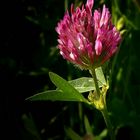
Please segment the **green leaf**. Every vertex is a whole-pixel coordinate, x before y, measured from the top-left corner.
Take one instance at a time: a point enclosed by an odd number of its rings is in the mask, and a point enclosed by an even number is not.
[[[88,77],[81,77],[83,78],[79,78],[74,80],[69,81],[70,84],[81,93],[87,92],[95,89],[93,79]]]
[[[95,69],[96,74],[98,81],[101,85],[107,85],[106,79],[105,79],[103,71],[101,67],[99,67]]]
[[[64,94],[69,97],[69,96],[74,100],[88,103],[88,102],[84,97],[84,96],[77,91],[74,87],[61,77],[56,74],[52,72],[50,72],[49,75],[51,80],[56,86],[57,87],[62,91],[63,91]]]
[[[77,98],[71,94],[69,92],[65,93],[61,91],[55,90],[47,90],[49,91],[45,91],[41,93],[36,94],[28,98],[27,99],[27,100],[36,101],[38,100],[43,101],[44,100],[45,101],[49,100],[54,101],[84,101],[80,99],[82,98]]]
[[[65,128],[65,131],[68,137],[72,140],[82,140],[82,137],[81,137],[74,131],[70,128]]]
[[[81,93],[88,92],[92,90],[95,90],[95,87],[93,78],[87,77],[81,77],[83,78],[79,78],[74,80],[69,81],[70,84]],[[104,86],[102,85],[107,85],[103,72],[101,67],[100,67],[95,70],[98,81],[99,88],[100,87]]]
[[[28,116],[25,114],[23,114],[21,119],[22,119],[24,127],[29,134],[28,138],[29,136],[31,139],[40,140],[41,140],[41,138],[36,126],[33,119],[31,115],[29,116]],[[25,134],[24,135],[25,137]]]
[[[106,137],[108,132],[107,129],[104,129],[99,135],[99,137],[104,138]]]
[[[81,93],[88,92],[92,90],[95,90],[95,87],[93,78],[89,77],[81,77],[83,78],[79,78],[74,80],[69,81],[70,84],[77,90]],[[104,86],[102,85],[107,85],[103,72],[101,67],[100,67],[95,70],[98,81],[99,88],[100,87]]]
[[[86,132],[87,134],[91,134],[93,138],[92,132],[93,134],[92,129],[92,128],[87,117],[88,116],[84,116],[84,121]]]
[[[70,84],[81,93],[87,92],[92,90],[96,90],[95,89],[93,78],[87,77],[81,77],[83,78],[79,78],[74,80],[69,81]],[[100,88],[101,86],[102,88],[102,86],[101,82],[98,82]]]
[[[104,140],[105,137],[106,139],[107,133],[107,129],[104,129],[99,135],[94,137],[94,140]]]
[[[85,77],[79,78],[68,82],[61,77],[54,73],[50,72],[49,75],[52,82],[57,86],[59,90],[53,90],[47,91],[40,93],[39,93],[28,98],[26,99],[33,100],[44,100],[61,101],[75,101],[84,102],[88,103],[88,100],[84,98],[84,97],[81,93],[87,92],[93,90],[95,90],[93,78]],[[102,69],[101,67],[96,69],[96,72],[98,80],[99,87],[102,87],[105,83],[106,85],[106,81],[103,74]]]

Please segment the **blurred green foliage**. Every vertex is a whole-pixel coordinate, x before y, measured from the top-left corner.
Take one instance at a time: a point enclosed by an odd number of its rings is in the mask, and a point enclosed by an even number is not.
[[[86,0],[65,0],[61,1],[55,0],[22,0],[18,1],[5,1],[3,10],[4,32],[2,32],[3,41],[0,50],[0,65],[1,89],[4,102],[6,121],[5,120],[6,133],[5,137],[9,135],[14,139],[29,140],[65,140],[72,139],[68,136],[76,135],[84,140],[89,138],[93,138],[98,140],[102,139],[107,140],[106,129],[102,116],[96,109],[94,110],[82,103],[64,102],[29,102],[25,101],[25,98],[48,89],[55,89],[48,76],[48,72],[52,71],[68,80],[79,78],[83,76],[89,76],[88,71],[80,71],[80,70],[64,60],[59,54],[59,50],[57,48],[57,36],[55,29],[57,23],[63,16],[67,8],[70,9],[70,4],[75,2],[75,6],[81,5]],[[110,82],[110,88],[107,97],[107,104],[110,112],[110,116],[116,129],[117,140],[136,140],[140,139],[140,88],[140,67],[139,62],[140,42],[140,2],[137,0],[95,0],[95,4],[94,8],[101,7],[105,3],[112,13],[112,19],[114,23],[121,31],[123,39],[118,52],[109,62],[104,65],[104,71]]]

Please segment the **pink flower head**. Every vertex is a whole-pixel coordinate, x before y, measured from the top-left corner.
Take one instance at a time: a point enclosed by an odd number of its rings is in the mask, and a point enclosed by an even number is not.
[[[60,53],[64,58],[77,65],[84,69],[96,68],[102,64],[106,61],[117,51],[117,47],[121,41],[121,37],[115,26],[112,24],[111,19],[111,15],[108,9],[104,4],[102,12],[99,10],[95,10],[93,14],[92,12],[92,8],[94,3],[94,0],[87,0],[87,2],[85,6],[83,5],[81,9],[78,6],[75,11],[73,5],[71,5],[71,13],[69,16],[68,10],[65,14],[63,20],[61,20],[58,24],[56,28],[56,30],[59,36],[58,43],[59,43],[58,48],[60,49]]]

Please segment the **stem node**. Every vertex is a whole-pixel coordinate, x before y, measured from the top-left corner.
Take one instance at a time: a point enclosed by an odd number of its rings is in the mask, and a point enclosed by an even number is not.
[[[115,135],[113,129],[113,127],[110,120],[107,109],[106,102],[106,94],[108,87],[104,87],[103,85],[102,90],[101,92],[98,84],[98,82],[97,77],[95,71],[95,69],[91,69],[93,70],[90,70],[90,72],[92,76],[94,81],[94,85],[96,90],[94,92],[90,92],[88,98],[90,101],[94,106],[95,107],[100,111],[101,111],[102,114],[106,124],[111,140],[115,140]]]

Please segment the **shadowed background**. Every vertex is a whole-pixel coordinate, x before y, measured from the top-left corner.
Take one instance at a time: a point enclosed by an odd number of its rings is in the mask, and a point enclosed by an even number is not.
[[[59,51],[56,47],[57,43],[57,36],[55,29],[57,22],[64,16],[65,9],[70,8],[70,4],[73,3],[77,6],[86,1],[70,0],[61,1],[53,0],[22,0],[16,1],[6,1],[3,3],[2,14],[2,41],[0,47],[0,77],[1,85],[2,105],[4,117],[2,121],[5,125],[1,127],[5,132],[4,138],[11,136],[13,139],[30,140],[57,140],[68,139],[65,131],[65,127],[70,127],[80,135],[84,137],[86,134],[84,126],[84,115],[88,116],[90,124],[93,128],[93,133],[98,136],[102,130],[105,129],[105,125],[101,115],[98,111],[92,109],[83,104],[67,102],[53,102],[49,101],[45,102],[29,102],[25,101],[26,98],[39,92],[49,89],[55,89],[55,86],[51,82],[48,76],[48,72],[52,71],[58,74],[67,80],[74,79],[83,76],[89,76],[88,71],[82,71],[67,62],[59,55]],[[113,112],[112,119],[114,125],[117,126],[117,139],[120,140],[125,138],[128,140],[136,140],[140,139],[139,133],[140,129],[140,109],[139,111],[140,103],[140,84],[139,80],[140,76],[139,56],[140,48],[139,38],[140,34],[140,2],[137,0],[115,0],[111,1],[107,0],[95,0],[94,8],[101,7],[104,2],[111,11],[114,24],[117,24],[120,18],[123,18],[121,30],[125,30],[122,43],[116,56],[111,59],[110,62],[105,65],[105,71],[106,75],[110,75],[112,79],[110,83],[111,87],[107,97],[109,111]]]

